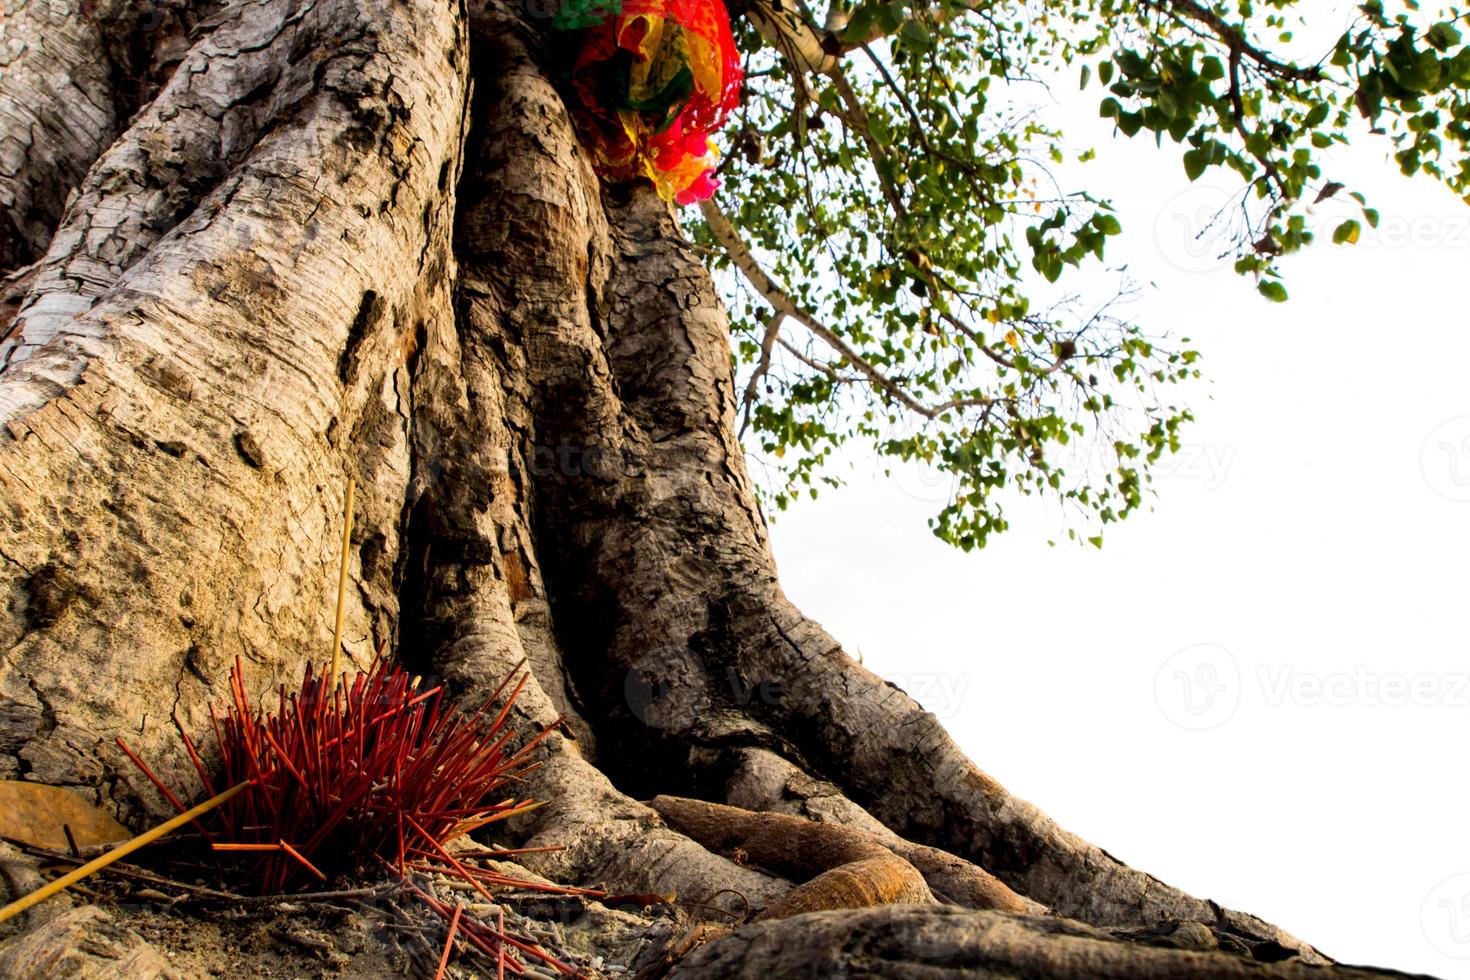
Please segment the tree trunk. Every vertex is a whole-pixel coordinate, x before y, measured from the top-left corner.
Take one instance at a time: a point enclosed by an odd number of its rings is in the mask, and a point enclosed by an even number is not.
[[[169,0],[143,5],[34,0],[9,6],[0,79],[0,258],[8,278],[0,355],[0,553],[7,571],[0,627],[0,777],[74,786],[137,821],[160,802],[111,740],[121,733],[178,784],[188,771],[171,719],[201,733],[236,658],[256,691],[289,679],[329,655],[338,518],[346,479],[359,482],[344,655],[364,667],[381,643],[473,704],[523,659],[534,676],[514,715],[525,732],[568,720],[548,741],[530,793],[548,804],[514,830],[517,839],[563,849],[525,860],[536,872],[568,883],[679,896],[729,911],[828,908],[791,918],[771,914],[687,957],[680,976],[768,975],[1295,976],[1327,958],[1272,926],[1170,888],[1065,831],[981,772],[914,700],[857,664],[783,597],[733,427],[735,397],[725,315],[710,278],[667,207],[647,186],[601,186],[539,54],[538,23],[494,6],[432,0],[254,0],[226,5]],[[749,867],[752,840],[770,840],[776,813],[817,821],[810,847]],[[739,806],[738,812],[675,801],[636,802],[662,793]],[[836,898],[817,877],[871,897]]]

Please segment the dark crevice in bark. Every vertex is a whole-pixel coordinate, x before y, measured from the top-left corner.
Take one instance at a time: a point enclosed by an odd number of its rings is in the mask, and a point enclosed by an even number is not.
[[[408,513],[401,607],[403,622],[400,656],[424,672],[444,672],[455,689],[477,689],[490,680],[455,666],[467,637],[491,625],[504,632],[496,641],[514,664],[522,639],[513,623],[487,621],[492,612],[482,604],[491,595],[510,610],[545,591],[514,538],[529,522],[525,493],[528,432],[516,421],[515,340],[502,334],[495,286],[503,262],[478,250],[475,228],[485,209],[499,203],[487,199],[477,151],[487,139],[482,129],[471,126],[464,139],[472,162],[456,190],[455,242],[461,275],[453,286],[452,319],[432,325],[416,347],[412,362],[414,474]],[[475,90],[467,118],[484,120],[502,94],[495,84],[494,54],[483,45],[472,45],[469,63],[483,81]],[[537,680],[565,702],[557,664]]]
[[[114,102],[120,119],[126,121],[155,97],[167,82],[187,51],[209,27],[211,21],[227,4],[218,0],[141,0],[106,0],[91,5],[102,29],[113,84]]]
[[[338,377],[344,385],[350,385],[355,379],[359,364],[358,356],[367,331],[382,318],[385,308],[385,304],[380,296],[374,289],[364,291],[356,314],[349,328],[345,345],[338,361]]]
[[[430,549],[433,536],[429,522],[431,505],[423,500],[408,505],[403,523],[401,558],[398,574],[399,629],[394,658],[406,668],[419,675],[433,675],[439,640],[428,612],[428,576]],[[411,454],[414,469],[419,466],[420,454],[416,448]]]

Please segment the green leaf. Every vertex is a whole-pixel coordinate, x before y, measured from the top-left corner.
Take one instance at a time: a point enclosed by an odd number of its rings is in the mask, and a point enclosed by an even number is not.
[[[892,34],[899,31],[904,19],[905,10],[900,4],[893,2],[877,4],[876,15],[879,26],[885,34]]]
[[[1198,179],[1207,167],[1210,161],[1210,152],[1204,148],[1196,148],[1188,151],[1183,155],[1184,168],[1188,179],[1192,182]]]
[[[1285,302],[1288,297],[1287,290],[1280,282],[1273,280],[1264,280],[1257,285],[1257,291],[1268,300],[1276,303]]]
[[[914,20],[904,21],[901,31],[902,38],[914,49],[921,52],[929,50],[932,46],[933,41],[928,27],[920,21]]]
[[[1446,22],[1440,22],[1432,26],[1427,34],[1427,41],[1438,50],[1443,51],[1461,42],[1461,32],[1450,23]]]
[[[866,4],[859,7],[853,14],[846,28],[843,32],[843,40],[852,43],[859,43],[866,40],[872,35],[876,14],[876,6],[872,4]]]
[[[960,548],[979,548],[1007,527],[1002,505],[1019,494],[1040,493],[1085,517],[1074,538],[1080,543],[1139,507],[1159,455],[1176,446],[1189,414],[1179,384],[1200,376],[1195,356],[1123,319],[1083,323],[1063,300],[1075,294],[1090,309],[1096,266],[1122,224],[1104,201],[1116,190],[1109,172],[1057,175],[1047,161],[1092,156],[1055,126],[1089,104],[1123,136],[1173,140],[1189,180],[1219,179],[1225,219],[1195,218],[1201,246],[1226,257],[1267,302],[1288,298],[1278,264],[1319,237],[1347,245],[1380,218],[1362,199],[1339,195],[1347,210],[1319,229],[1308,210],[1327,185],[1325,156],[1359,135],[1351,116],[1364,116],[1402,169],[1438,178],[1458,197],[1470,198],[1470,54],[1460,11],[1429,17],[1409,0],[1386,11],[1382,0],[1366,0],[1322,60],[1278,44],[1297,18],[1292,0],[1204,4],[1218,29],[1187,30],[1151,5],[1100,0],[989,9],[976,17],[958,0],[944,0],[934,20],[912,0],[850,0],[852,17],[840,36],[847,47],[882,34],[844,93],[820,74],[797,84],[787,52],[751,44],[744,96],[721,163],[727,212],[773,280],[913,400],[857,383],[849,363],[811,336],[812,357],[761,374],[748,410],[747,445],[772,467],[766,498],[772,514],[831,482],[821,469],[855,439],[889,459],[924,460],[951,476],[956,492],[932,519],[934,533]],[[694,218],[689,229],[731,306],[732,355],[743,380],[759,365],[768,316],[710,230]],[[1055,92],[1062,106],[1022,115],[996,91],[1007,78],[1077,70],[1079,90]],[[1122,466],[1067,467],[1068,453],[1093,442]],[[1136,178],[1168,181],[1174,162],[1142,156]],[[914,419],[914,404],[953,406],[934,419]],[[1232,46],[1244,41],[1254,53],[1231,72]],[[1254,52],[1298,70],[1266,72]]]

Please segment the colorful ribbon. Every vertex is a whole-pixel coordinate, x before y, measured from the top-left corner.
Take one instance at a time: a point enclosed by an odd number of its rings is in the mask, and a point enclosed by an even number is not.
[[[685,204],[709,198],[720,184],[714,173],[717,154],[708,139],[739,102],[742,71],[723,0],[626,0],[609,8],[585,4],[564,9],[554,26],[572,35],[571,84],[577,99],[572,112],[599,174],[610,180],[650,179],[664,198]]]

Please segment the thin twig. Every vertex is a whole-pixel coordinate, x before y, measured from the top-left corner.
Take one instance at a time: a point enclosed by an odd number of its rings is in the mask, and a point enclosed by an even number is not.
[[[284,893],[261,895],[244,895],[189,883],[147,871],[135,865],[119,861],[105,869],[108,873],[162,887],[184,891],[194,900],[207,900],[246,905],[265,905],[283,902],[314,903],[343,899],[371,898],[397,891],[401,887],[395,883],[368,887],[314,892]],[[85,865],[87,852],[97,852],[97,848],[82,848],[83,856],[75,856],[0,834],[0,839],[36,856],[73,865]]]
[[[918,415],[932,419],[952,409],[990,404],[991,399],[980,397],[955,399],[934,407],[926,406],[860,354],[834,331],[796,303],[760,266],[728,218],[713,201],[700,202],[707,226],[726,251],[732,261],[756,290],[775,311],[799,322],[867,377],[872,384]]]
[[[1301,66],[1279,60],[1249,41],[1240,29],[1230,24],[1212,10],[1194,0],[1168,0],[1168,6],[1179,18],[1201,23],[1232,51],[1244,55],[1266,72],[1284,79],[1295,81],[1316,82],[1321,80],[1322,73],[1319,65]]]
[[[249,897],[190,884],[145,871],[137,866],[122,862],[118,862],[107,869],[109,873],[159,886],[179,889],[201,897],[233,902],[247,901]],[[40,857],[77,866],[85,865],[88,859],[82,856],[73,856],[66,853],[28,843],[15,838],[0,835],[0,839],[17,846],[27,853]]]
[[[750,413],[758,392],[759,383],[770,370],[773,348],[779,336],[780,328],[787,315],[783,311],[773,310],[766,324],[760,350],[759,360],[746,386],[742,399],[742,409],[743,419],[739,433],[743,435],[750,421]]]

